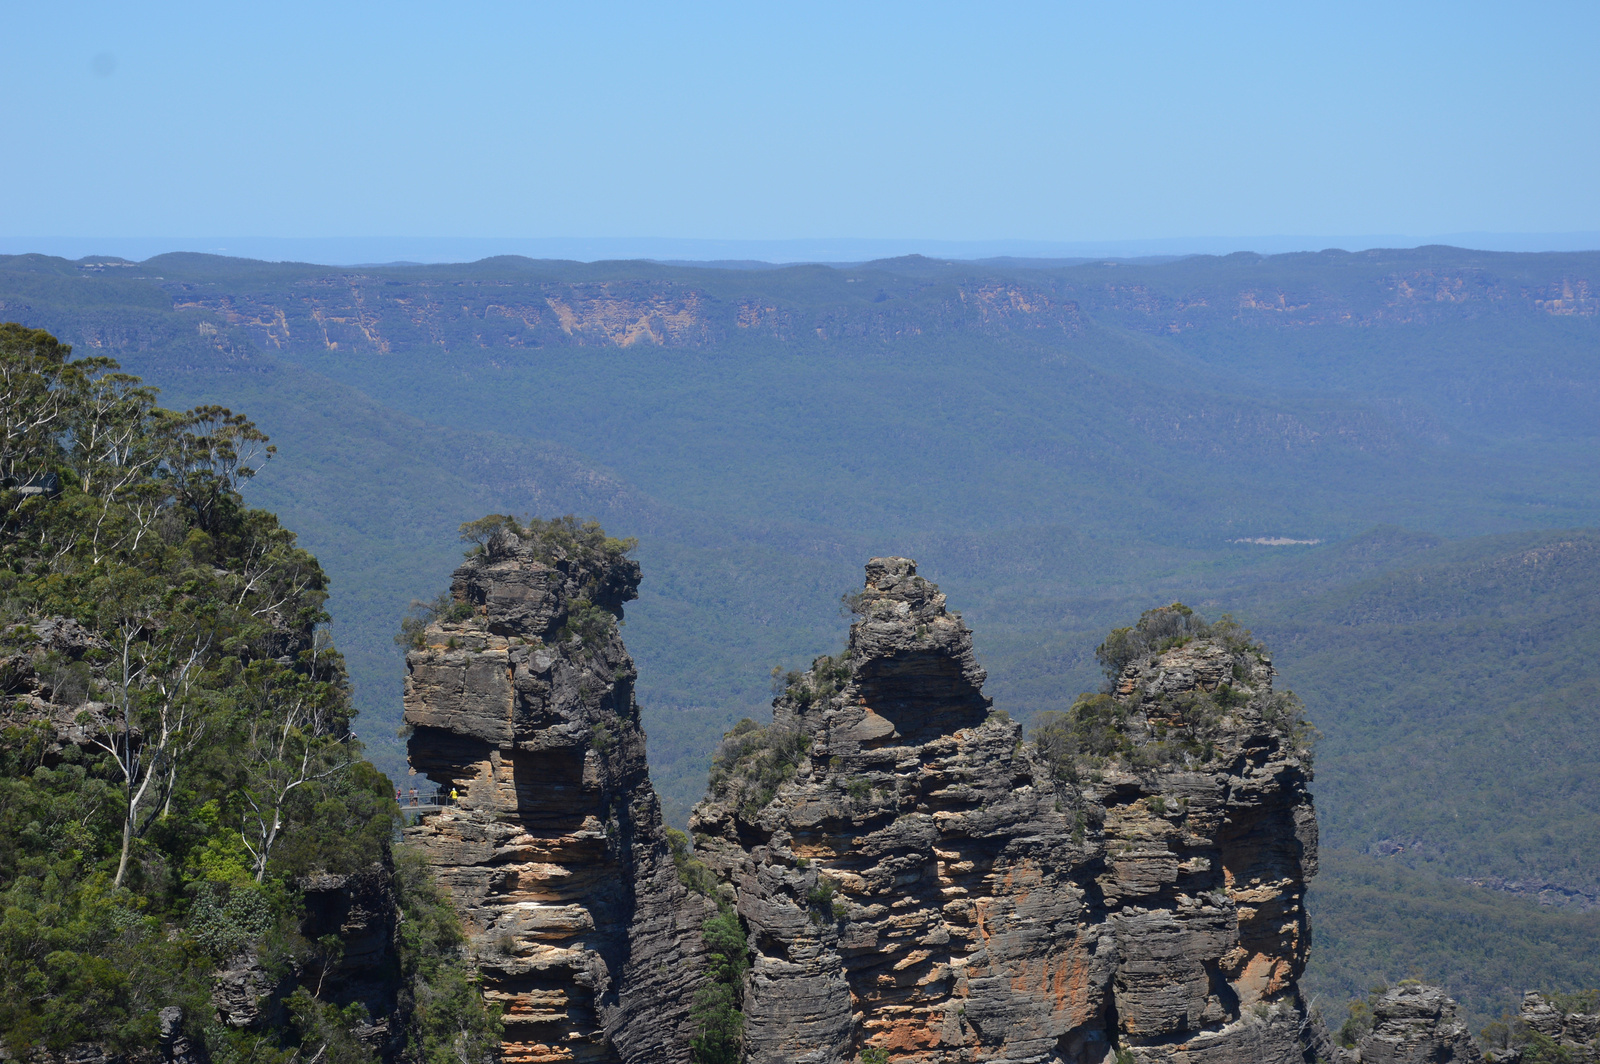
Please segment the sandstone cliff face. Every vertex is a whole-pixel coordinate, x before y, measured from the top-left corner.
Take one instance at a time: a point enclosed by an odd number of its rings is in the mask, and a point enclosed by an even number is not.
[[[618,551],[568,535],[542,539],[501,532],[455,573],[452,586],[455,607],[433,622],[408,656],[405,721],[411,728],[410,763],[460,802],[408,829],[409,840],[425,850],[463,916],[489,999],[505,1007],[504,1059],[515,1064],[550,1061],[687,1061],[688,1010],[702,970],[698,928],[711,906],[679,884],[647,768],[633,691],[635,670],[616,629],[624,602],[634,597],[639,568]]]
[[[1064,748],[1041,752],[1006,715],[991,711],[967,627],[906,558],[870,561],[847,651],[792,679],[769,729],[730,736],[713,771],[713,793],[693,814],[697,855],[733,885],[755,956],[745,987],[746,1059],[759,1062],[844,1062],[875,1046],[897,1061],[1101,1061],[1121,1050],[1140,1061],[1272,1062],[1309,1060],[1308,1023],[1296,986],[1310,942],[1302,897],[1315,860],[1315,822],[1290,701],[1271,692],[1273,668],[1258,648],[1205,638],[1140,656],[1121,672],[1116,698],[1103,698],[1082,715]]]

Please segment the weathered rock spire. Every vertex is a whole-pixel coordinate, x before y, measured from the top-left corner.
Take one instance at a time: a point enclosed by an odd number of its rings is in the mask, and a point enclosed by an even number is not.
[[[595,528],[557,521],[499,533],[454,573],[451,605],[429,624],[407,656],[406,709],[411,764],[460,801],[408,830],[408,838],[426,851],[464,918],[488,998],[505,1006],[504,1058],[512,1064],[561,1061],[687,1062],[690,1007],[701,973],[699,925],[710,905],[681,887],[647,768],[633,685],[636,672],[617,631],[623,603],[635,597],[640,568]]]

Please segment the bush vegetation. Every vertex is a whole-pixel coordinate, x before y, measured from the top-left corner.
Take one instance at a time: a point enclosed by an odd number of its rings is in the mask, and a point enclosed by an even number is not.
[[[741,1010],[743,998],[743,980],[750,962],[745,932],[738,915],[730,908],[726,907],[701,925],[708,961],[707,981],[697,990],[691,1011],[691,1020],[697,1030],[690,1043],[697,1064],[736,1064],[740,1061],[744,1020]]]
[[[785,672],[775,666],[772,671],[774,697],[786,697],[802,707],[829,700],[849,683],[853,674],[850,659],[850,651],[848,648],[836,656],[823,655],[815,658],[809,671],[792,670]]]
[[[482,518],[461,524],[460,539],[472,545],[466,551],[468,557],[489,552],[491,543],[498,534],[515,535],[523,546],[531,548],[537,559],[547,565],[568,558],[595,556],[612,561],[619,560],[637,549],[638,541],[635,537],[619,538],[607,537],[598,521],[582,521],[572,514],[546,519],[530,516],[520,519],[504,514],[489,514]]]
[[[1228,614],[1212,624],[1180,602],[1143,612],[1136,625],[1114,629],[1095,651],[1108,681],[1102,692],[1081,694],[1067,711],[1037,712],[1030,737],[1058,780],[1075,783],[1085,771],[1103,768],[1113,761],[1138,770],[1173,764],[1205,764],[1214,760],[1225,719],[1238,712],[1253,713],[1309,766],[1317,733],[1305,718],[1302,702],[1290,692],[1272,692],[1256,695],[1235,685],[1248,676],[1249,659],[1263,659],[1266,650]],[[1231,672],[1214,691],[1193,690],[1161,695],[1152,705],[1119,696],[1114,686],[1128,665],[1202,639],[1215,642],[1235,659]]]
[[[12,1054],[94,1041],[119,1054],[155,1047],[161,1007],[181,1005],[193,1036],[218,1063],[283,1064],[300,1056],[345,1064],[373,1056],[354,1036],[361,1009],[335,1009],[314,997],[331,946],[302,937],[300,878],[313,872],[351,872],[389,863],[398,813],[389,781],[366,762],[350,727],[352,711],[342,658],[326,638],[323,570],[271,513],[244,507],[238,489],[274,451],[250,420],[217,406],[176,413],[156,406],[156,392],[103,358],[78,359],[46,333],[3,324],[0,334],[0,655],[4,702],[0,707],[0,1039]],[[444,993],[467,980],[451,915],[412,871],[398,877],[407,930],[408,1056],[444,1064],[435,1027],[487,1030],[493,1024],[476,993]],[[224,1031],[209,1022],[211,980],[218,966],[246,953],[302,986],[289,995],[287,1023],[269,1032]],[[49,476],[52,491],[24,491]],[[479,1037],[470,1048],[479,1060],[488,1043]]]
[[[1252,634],[1226,613],[1216,623],[1208,623],[1192,609],[1178,601],[1167,606],[1146,610],[1133,626],[1114,629],[1096,649],[1095,656],[1106,673],[1108,686],[1114,684],[1127,665],[1147,655],[1160,654],[1198,639],[1213,639],[1235,656],[1251,653],[1260,656],[1265,649],[1252,640]]]
[[[439,622],[459,624],[471,620],[476,612],[469,603],[455,601],[447,589],[430,602],[413,600],[409,609],[402,619],[399,632],[395,635],[395,644],[405,648],[422,648],[425,644],[425,632],[430,625]]]
[[[668,827],[666,831],[674,863],[680,882],[692,891],[708,897],[719,898],[718,881],[711,869],[693,855],[691,842],[687,834],[675,828]]]
[[[707,788],[714,797],[736,809],[741,817],[751,821],[768,805],[783,782],[792,777],[811,746],[810,737],[795,729],[759,725],[746,717],[726,734],[713,756]]]
[[[849,913],[848,904],[838,896],[838,883],[828,876],[819,874],[814,885],[807,891],[806,900],[810,918],[813,923],[820,924],[847,919]]]
[[[559,637],[562,641],[577,638],[586,645],[592,646],[596,645],[616,630],[617,618],[610,612],[596,605],[586,598],[578,598],[569,605],[567,618],[559,632]]]

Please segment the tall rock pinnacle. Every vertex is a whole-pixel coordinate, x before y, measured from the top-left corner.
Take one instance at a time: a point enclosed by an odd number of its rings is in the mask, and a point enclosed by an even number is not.
[[[636,672],[617,632],[624,602],[635,597],[640,568],[595,528],[558,521],[498,532],[453,575],[452,604],[429,624],[407,656],[405,711],[411,765],[459,800],[406,832],[427,854],[468,925],[471,947],[489,999],[504,1006],[504,1059],[511,1064],[563,1061],[687,1062],[690,1008],[702,972],[699,925],[712,906],[680,885],[648,770],[633,688]]]

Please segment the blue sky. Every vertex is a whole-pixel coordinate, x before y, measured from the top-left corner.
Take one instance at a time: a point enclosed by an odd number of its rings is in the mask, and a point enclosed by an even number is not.
[[[1593,234],[1600,230],[1600,4],[487,4],[76,4],[0,3],[8,55],[0,70],[0,115],[10,156],[0,171],[0,250],[18,251],[33,238],[391,238],[553,241],[672,238],[735,250],[744,242],[874,240],[1046,246],[1298,234]]]

